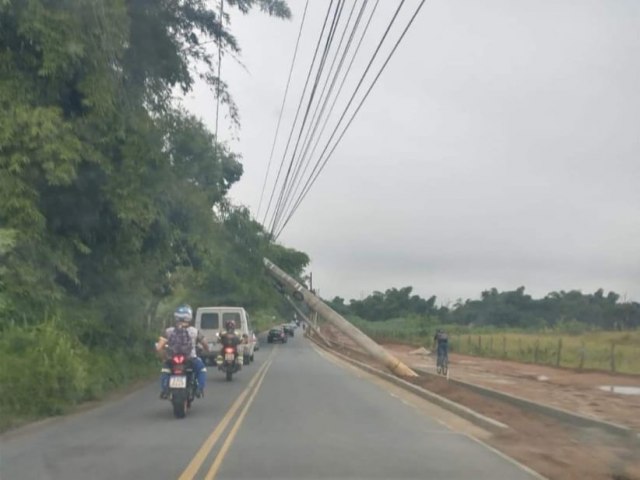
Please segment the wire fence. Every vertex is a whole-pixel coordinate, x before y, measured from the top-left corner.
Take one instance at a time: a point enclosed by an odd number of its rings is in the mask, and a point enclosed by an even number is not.
[[[452,352],[476,356],[499,359],[584,370],[597,370],[621,373],[640,374],[640,344],[619,343],[614,341],[606,343],[587,342],[578,338],[566,337],[553,337],[529,335],[469,335],[454,335],[450,340],[450,348]]]
[[[450,352],[468,355],[582,370],[591,370],[640,375],[640,336],[635,332],[629,335],[609,332],[581,335],[512,333],[454,334],[450,335]],[[408,328],[390,329],[375,325],[371,328],[366,325],[356,325],[375,340],[381,343],[391,343],[396,342],[429,348],[433,347],[433,335]]]

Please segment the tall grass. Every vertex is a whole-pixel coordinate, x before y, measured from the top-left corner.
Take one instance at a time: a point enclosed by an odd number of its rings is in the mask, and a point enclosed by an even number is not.
[[[482,334],[453,335],[451,339],[451,348],[454,352],[485,357],[505,359],[529,363],[589,370],[611,371],[621,373],[640,374],[640,331],[620,332],[606,332],[602,331],[576,335],[553,333],[536,334],[526,333]]]
[[[126,348],[111,351],[99,350],[90,350],[79,342],[72,332],[66,331],[56,319],[49,319],[38,325],[32,326],[10,325],[3,329],[0,339],[0,356],[3,360],[0,369],[0,431],[22,423],[26,420],[63,413],[68,407],[87,400],[98,398],[110,389],[147,375],[158,369],[150,348],[147,352],[142,343],[134,342]]]

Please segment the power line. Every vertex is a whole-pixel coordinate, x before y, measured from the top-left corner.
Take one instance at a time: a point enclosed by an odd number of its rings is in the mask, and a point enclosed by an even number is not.
[[[315,164],[310,175],[305,183],[302,191],[303,193],[309,184],[322,161],[322,159],[333,139],[347,113],[359,90],[363,83],[365,78],[377,56],[392,27],[396,20],[398,15],[406,0],[402,0],[395,11],[380,40],[364,71],[345,108],[330,136],[328,141]]]
[[[354,0],[353,4],[348,17],[338,45],[335,52],[328,74],[313,113],[310,124],[302,144],[302,149],[300,154],[296,160],[292,179],[285,192],[280,215],[286,210],[292,191],[298,187],[302,165],[308,166],[308,161],[307,154],[318,129],[330,97],[332,93],[350,47],[355,33],[358,27],[368,0],[364,0],[352,29],[350,35],[335,72],[334,70],[351,21],[358,0]],[[331,83],[328,82],[332,78]],[[304,170],[306,174],[306,167]]]
[[[334,0],[331,1],[327,10],[323,24],[322,29],[318,38],[313,57],[307,76],[301,97],[297,109],[291,129],[280,164],[274,184],[262,222],[263,226],[266,226],[266,221],[277,186],[287,153],[293,134],[299,113],[302,106],[302,103],[315,62],[320,45],[325,31],[326,25],[330,15]]]
[[[338,145],[368,96],[370,93],[395,52],[426,1],[422,0],[416,9],[414,13],[400,36],[374,79],[352,115],[349,121],[343,130],[338,139],[323,162],[321,166],[307,187],[306,186],[283,225],[277,233],[275,238],[279,238],[278,237],[289,222],[297,209],[308,193],[310,189],[326,165],[328,161]]]
[[[263,184],[259,202],[256,214],[256,217],[259,217],[261,207],[271,165],[275,148],[280,127],[285,105],[293,71],[297,55],[300,40],[304,24],[309,3],[309,0],[306,0],[305,6],[300,25],[293,56],[282,102],[276,128],[274,137]]]
[[[280,192],[271,223],[270,231],[271,233],[280,214],[281,203],[288,182],[295,157],[308,117],[324,68],[326,61],[342,12],[344,6],[345,0],[338,0],[329,32],[325,41],[325,45],[321,59],[316,73],[316,77],[307,104],[296,142],[294,148]]]
[[[301,180],[306,174],[307,170],[328,123],[345,83],[370,24],[379,2],[379,0],[377,0],[368,18],[367,22],[341,82],[337,92],[326,116],[319,134],[315,137],[315,132],[322,118],[318,118],[314,128],[314,132],[303,151],[301,161],[304,165],[302,172],[298,177]],[[334,87],[343,63],[349,50],[368,0],[365,0],[361,8],[346,46],[335,76],[332,82],[329,93],[325,99],[321,112],[322,113],[326,107],[327,102]],[[284,211],[288,208],[291,199],[295,198],[302,181],[298,181],[295,186],[288,192]],[[314,138],[314,136],[316,140],[310,154],[308,155],[309,148]]]
[[[325,44],[321,60],[319,64],[314,83],[307,104],[295,145],[287,171],[286,175],[284,179],[271,223],[270,231],[272,232],[280,217],[283,199],[288,186],[291,172],[301,140],[313,102],[315,98],[318,86],[322,76],[331,46],[333,42],[346,0],[338,0],[331,26]]]

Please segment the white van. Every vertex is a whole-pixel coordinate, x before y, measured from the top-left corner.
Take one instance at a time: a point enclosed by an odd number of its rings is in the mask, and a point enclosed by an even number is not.
[[[243,307],[239,307],[214,306],[216,307],[201,307],[196,310],[195,326],[201,333],[204,337],[209,347],[210,352],[202,352],[201,356],[206,363],[211,364],[215,364],[215,358],[221,347],[217,340],[217,334],[224,329],[224,323],[229,320],[234,320],[236,325],[236,329],[240,331],[242,335],[247,335],[247,343],[243,344],[244,348],[243,354],[244,358],[244,363],[247,364],[254,359],[255,339],[249,316]]]

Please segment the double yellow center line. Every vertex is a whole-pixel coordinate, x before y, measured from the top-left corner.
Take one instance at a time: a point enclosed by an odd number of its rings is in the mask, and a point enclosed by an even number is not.
[[[209,437],[207,438],[189,464],[180,476],[178,480],[193,480],[199,471],[206,459],[226,430],[229,424],[245,401],[248,395],[249,398],[226,438],[219,452],[215,458],[205,477],[205,480],[213,480],[215,477],[250,407],[253,402],[271,364],[277,347],[272,350],[268,358],[251,380],[248,385],[238,397]]]

